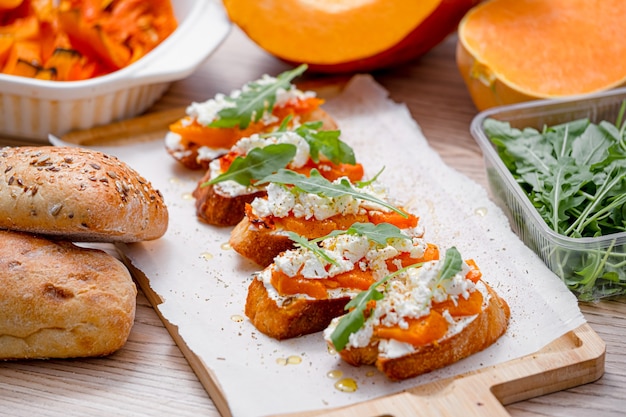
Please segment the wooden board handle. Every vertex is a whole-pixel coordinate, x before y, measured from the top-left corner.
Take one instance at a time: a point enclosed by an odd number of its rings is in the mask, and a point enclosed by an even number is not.
[[[554,341],[537,353],[501,364],[485,368],[460,376],[432,382],[400,393],[322,413],[318,411],[298,415],[307,417],[322,416],[326,417],[435,416],[445,417],[468,416],[483,416],[508,417],[509,415],[504,405],[595,381],[604,374],[605,344],[587,323]]]

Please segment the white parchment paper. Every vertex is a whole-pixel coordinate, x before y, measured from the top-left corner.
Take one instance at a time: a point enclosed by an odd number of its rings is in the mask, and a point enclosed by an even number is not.
[[[445,249],[454,244],[465,258],[474,258],[483,272],[483,276],[510,304],[512,317],[507,333],[492,347],[445,369],[399,383],[390,381],[370,367],[356,368],[345,364],[329,353],[320,333],[280,342],[259,333],[243,315],[247,286],[256,267],[227,247],[230,229],[209,226],[197,221],[191,193],[202,173],[184,170],[168,155],[161,141],[121,147],[99,148],[124,160],[149,180],[164,194],[170,213],[170,224],[167,234],[157,241],[128,245],[125,254],[149,279],[151,287],[164,301],[158,308],[163,316],[175,326],[191,350],[212,370],[225,394],[233,415],[237,417],[254,416],[338,407],[382,396],[437,379],[504,362],[536,351],[560,336],[585,323],[575,297],[510,230],[505,216],[489,199],[485,189],[445,164],[430,147],[405,106],[391,101],[384,90],[370,76],[355,76],[342,95],[328,101],[324,106],[339,122],[343,140],[353,146],[358,160],[363,163],[369,176],[386,167],[381,178],[408,209],[419,215],[428,240]],[[338,381],[328,375],[336,369],[357,382],[359,388],[353,393],[340,392],[334,385]],[[301,359],[300,363],[284,364],[289,357]]]

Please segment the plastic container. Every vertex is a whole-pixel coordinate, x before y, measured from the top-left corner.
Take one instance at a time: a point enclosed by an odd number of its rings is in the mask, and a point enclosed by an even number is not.
[[[85,129],[138,115],[149,107],[162,96],[172,82],[189,76],[225,38],[230,31],[231,25],[220,2],[209,0],[171,0],[178,23],[177,29],[156,48],[133,64],[107,75],[87,80],[67,82],[40,80],[23,77],[0,74],[0,135],[31,139],[36,142],[46,142],[49,134],[60,136],[72,130]]]
[[[514,231],[573,292],[583,301],[596,301],[602,298],[626,294],[626,232],[591,238],[573,238],[554,232],[542,218],[518,183],[500,158],[495,148],[483,130],[483,122],[488,118],[509,122],[512,127],[520,129],[531,127],[537,129],[587,117],[593,124],[604,120],[615,123],[621,105],[626,98],[626,87],[584,98],[565,100],[542,100],[488,109],[478,114],[471,123],[471,133],[483,152],[489,188],[495,202],[507,215]]]

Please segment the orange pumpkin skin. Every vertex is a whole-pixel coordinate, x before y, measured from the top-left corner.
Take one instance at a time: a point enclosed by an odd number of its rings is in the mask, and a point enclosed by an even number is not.
[[[369,57],[344,63],[326,65],[322,64],[308,63],[310,71],[321,73],[342,73],[367,72],[397,66],[421,57],[444,40],[449,35],[456,31],[458,24],[468,10],[478,4],[482,0],[442,0],[439,6],[408,35],[399,43],[387,50]]]
[[[407,30],[403,35],[391,40],[385,45],[368,46],[368,40],[356,39],[348,40],[337,32],[340,41],[335,42],[318,36],[314,33],[308,33],[305,41],[297,27],[287,29],[283,21],[272,25],[268,15],[279,20],[283,18],[278,16],[285,10],[277,12],[268,0],[264,7],[250,5],[254,0],[224,0],[224,4],[231,20],[243,30],[249,38],[275,57],[294,65],[307,63],[309,72],[335,74],[373,71],[396,66],[418,58],[440,43],[449,35],[454,32],[465,13],[482,0],[442,0],[429,2],[434,8],[427,13],[426,5],[423,10],[425,15],[415,18],[414,23],[405,18],[401,26]],[[354,26],[354,31],[364,33],[368,26],[377,25],[371,31],[381,33],[395,24],[393,19],[370,14],[366,23],[357,10],[341,11],[341,18]],[[393,8],[393,13],[401,13],[402,2],[385,4],[389,0],[372,0],[380,10],[382,6]],[[283,46],[281,42],[293,36],[301,41],[302,53],[294,52],[294,47]],[[273,27],[265,30],[254,20],[259,19],[258,13],[266,14],[262,20]],[[314,51],[325,48],[332,49],[334,55],[330,58]],[[319,25],[335,28],[332,21],[333,17],[328,20],[320,18]],[[255,7],[256,19],[252,11],[244,11],[244,3],[248,8]],[[288,17],[295,22],[299,21],[297,12]],[[270,32],[280,26],[280,37]],[[360,57],[354,57],[354,48],[360,49]],[[294,0],[300,8],[303,5]],[[338,52],[343,48],[346,52]]]

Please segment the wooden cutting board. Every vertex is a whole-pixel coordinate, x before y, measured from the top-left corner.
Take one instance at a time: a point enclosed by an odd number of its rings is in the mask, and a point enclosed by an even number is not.
[[[587,323],[576,329],[555,340],[543,349],[533,354],[495,366],[487,367],[467,374],[422,385],[403,392],[333,410],[327,409],[296,414],[300,416],[378,416],[383,415],[404,416],[509,416],[504,405],[595,381],[604,374],[605,344]],[[168,124],[184,115],[184,109],[178,108],[80,132],[74,132],[62,137],[64,141],[86,146],[151,140],[163,137]],[[151,288],[150,279],[127,262],[138,284],[161,318],[220,412],[225,417],[231,416],[230,408],[217,379],[208,366],[190,350],[176,328],[161,316],[158,306],[164,301]]]
[[[292,417],[300,416],[305,417],[323,416],[328,417],[357,417],[391,415],[395,417],[438,416],[509,416],[504,405],[585,384],[599,379],[604,374],[605,352],[605,343],[594,331],[589,324],[585,324],[555,340],[547,346],[534,354],[494,366],[484,368],[467,374],[422,385],[401,393],[333,410],[327,409],[302,413],[282,415]],[[199,359],[188,347],[182,337],[178,334],[177,327],[172,325],[160,315],[158,306],[163,300],[151,289],[148,276],[129,265],[136,280],[163,321],[166,327],[223,416],[231,417],[230,409],[217,380],[208,366]]]

